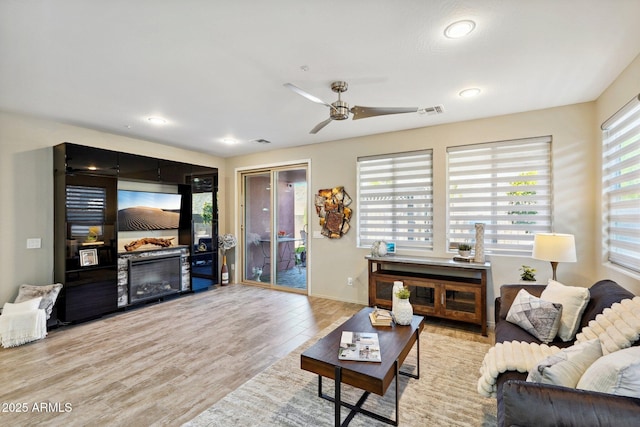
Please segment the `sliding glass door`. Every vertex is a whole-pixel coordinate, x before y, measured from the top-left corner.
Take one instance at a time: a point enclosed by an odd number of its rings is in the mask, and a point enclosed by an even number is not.
[[[307,285],[307,224],[308,206],[307,169],[306,164],[242,173],[243,193],[243,281],[271,287],[283,288],[306,293]]]

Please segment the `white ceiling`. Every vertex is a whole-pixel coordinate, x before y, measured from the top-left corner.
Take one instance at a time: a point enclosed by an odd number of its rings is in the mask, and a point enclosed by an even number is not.
[[[260,151],[584,102],[595,99],[640,52],[640,0],[546,0],[524,1],[484,0],[269,0],[179,0],[41,0],[0,0],[0,109],[43,117],[71,124],[205,152],[224,157]],[[329,116],[329,108],[310,101],[282,86],[288,81],[330,103],[338,98],[328,87],[333,80],[347,80],[350,89],[342,96],[350,105],[382,107],[425,107],[444,104],[446,114],[435,116],[412,113],[331,123],[314,136],[308,131]],[[477,29],[464,39],[448,39],[443,36],[445,26],[459,19],[475,20]],[[482,88],[481,96],[465,99],[458,96],[460,90],[470,87]],[[168,124],[156,127],[146,120],[151,116],[164,116]],[[220,142],[226,136],[238,140],[233,146]],[[268,146],[254,141],[260,138],[272,141]]]

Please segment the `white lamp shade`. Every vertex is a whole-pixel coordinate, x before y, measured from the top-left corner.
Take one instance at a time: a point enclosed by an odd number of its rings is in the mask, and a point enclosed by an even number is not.
[[[548,233],[539,233],[534,236],[534,241],[532,257],[536,259],[554,262],[577,262],[576,254],[575,241],[574,236],[570,234]]]

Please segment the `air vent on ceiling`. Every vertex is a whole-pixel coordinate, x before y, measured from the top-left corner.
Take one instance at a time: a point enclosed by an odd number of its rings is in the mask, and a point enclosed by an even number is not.
[[[418,113],[422,114],[431,115],[444,114],[445,110],[443,105],[435,105],[437,106],[430,107],[426,107],[418,109]]]
[[[254,142],[256,142],[260,144],[269,144],[272,142],[270,141],[265,139],[259,138],[261,139],[255,139]]]

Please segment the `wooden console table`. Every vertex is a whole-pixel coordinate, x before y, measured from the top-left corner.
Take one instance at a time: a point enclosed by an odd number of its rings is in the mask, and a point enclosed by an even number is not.
[[[491,267],[491,263],[477,263],[457,262],[447,258],[412,257],[393,255],[384,257],[366,256],[369,266],[369,305],[382,307],[391,309],[392,303],[392,290],[394,281],[402,281],[411,291],[410,301],[416,314],[438,317],[476,324],[481,327],[482,335],[487,336],[486,290],[487,284],[487,272]]]

